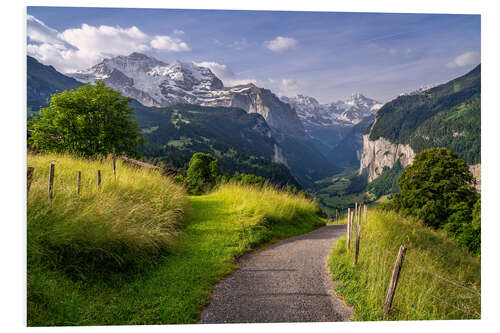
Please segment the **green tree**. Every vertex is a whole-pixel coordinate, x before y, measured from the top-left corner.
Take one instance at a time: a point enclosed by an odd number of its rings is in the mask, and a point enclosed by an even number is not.
[[[394,206],[405,214],[414,216],[429,226],[446,230],[449,235],[473,252],[477,253],[480,240],[480,227],[473,226],[473,211],[479,197],[472,186],[473,178],[465,161],[457,156],[447,148],[434,148],[423,151],[415,156],[413,164],[405,169],[398,180],[400,193],[395,195]]]
[[[133,110],[127,106],[132,99],[121,96],[119,92],[108,87],[101,81],[97,81],[94,85],[86,84],[74,90],[69,90],[53,94],[48,107],[41,109],[39,118],[34,118],[29,127],[30,131],[29,143],[33,148],[43,151],[68,152],[75,153],[86,156],[106,155],[112,152],[132,156],[138,156],[137,147],[145,142],[139,130],[138,124],[133,117]]]
[[[222,172],[217,158],[209,154],[203,153],[195,153],[190,160],[188,169],[186,173],[186,184],[189,192],[193,194],[201,194],[213,189],[222,176]]]

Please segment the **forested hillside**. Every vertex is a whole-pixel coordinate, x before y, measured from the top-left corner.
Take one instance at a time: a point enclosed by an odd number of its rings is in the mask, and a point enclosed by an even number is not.
[[[74,79],[60,73],[51,66],[46,66],[37,61],[34,57],[27,56],[27,95],[28,117],[32,116],[32,112],[37,112],[40,107],[47,106],[47,101],[53,93],[76,88],[83,84]]]
[[[176,168],[185,168],[193,154],[197,152],[209,153],[217,157],[223,172],[230,174],[237,172],[254,174],[265,178],[278,185],[292,185],[298,188],[301,187],[284,164],[271,162],[277,150],[275,141],[269,137],[270,130],[262,116],[255,114],[249,114],[238,108],[214,107],[204,107],[196,105],[183,104],[175,105],[163,108],[145,107],[134,101],[131,106],[135,109],[135,116],[148,142],[142,149],[143,155],[163,162],[168,166]]]
[[[481,108],[480,104],[481,90],[481,67],[479,65],[470,72],[463,76],[446,83],[425,91],[417,95],[401,96],[386,104],[378,111],[375,123],[371,129],[370,140],[374,141],[381,137],[385,138],[395,143],[409,144],[416,153],[428,148],[437,147],[447,147],[463,158],[470,164],[480,163],[480,148]]]

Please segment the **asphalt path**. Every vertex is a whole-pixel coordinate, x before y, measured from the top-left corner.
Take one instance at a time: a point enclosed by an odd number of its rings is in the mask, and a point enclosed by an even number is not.
[[[239,262],[240,267],[216,285],[212,293],[210,305],[202,311],[200,323],[259,323],[282,322],[323,322],[346,321],[352,316],[352,309],[345,306],[341,300],[332,294],[333,284],[329,276],[327,265],[327,259],[335,242],[344,234],[346,229],[345,225],[329,225],[315,230],[309,233],[281,241],[263,250],[244,255]]]

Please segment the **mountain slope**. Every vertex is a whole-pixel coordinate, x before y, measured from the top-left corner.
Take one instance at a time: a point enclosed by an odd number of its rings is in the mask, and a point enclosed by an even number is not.
[[[382,104],[359,93],[354,93],[351,97],[344,101],[338,101],[327,104],[320,104],[317,100],[312,97],[301,95],[290,97],[283,96],[279,98],[284,102],[291,105],[296,111],[299,118],[304,125],[305,130],[317,149],[328,157],[333,149],[348,135],[352,132],[352,128],[367,117],[373,116],[382,105]]]
[[[182,103],[216,107],[238,107],[249,113],[255,113],[262,116],[271,130],[269,135],[275,140],[276,146],[274,159],[286,164],[303,185],[311,184],[314,180],[322,178],[337,169],[314,147],[306,133],[302,124],[294,109],[288,104],[283,102],[269,90],[258,87],[252,84],[241,85],[233,87],[224,87],[221,81],[207,68],[190,63],[177,61],[171,64],[167,64],[143,54],[133,53],[128,56],[120,56],[104,60],[100,63],[86,70],[71,74],[71,76],[83,82],[93,82],[97,79],[102,79],[108,85],[120,91],[125,95],[137,99],[142,105],[161,107]]]
[[[197,152],[209,153],[217,157],[224,172],[232,175],[236,172],[253,174],[261,176],[280,186],[291,185],[300,188],[299,184],[280,158],[281,149],[276,142],[270,135],[271,130],[263,118],[257,114],[249,114],[238,108],[216,107],[207,107],[195,105],[183,104],[172,105],[164,108],[146,107],[135,101],[132,105],[135,111],[135,116],[148,143],[142,150],[143,154],[148,157],[157,159],[174,168],[186,168],[191,156]]]
[[[47,100],[53,93],[76,88],[83,84],[74,79],[60,73],[51,66],[46,66],[37,61],[34,57],[27,56],[27,102],[28,110],[38,111],[40,107],[47,106]]]
[[[97,79],[101,79],[112,88],[122,91],[124,95],[135,99],[145,106],[153,106],[162,107],[174,104],[192,104],[208,106],[216,106],[239,107],[250,113],[258,113],[262,115],[272,129],[288,135],[299,136],[304,136],[302,125],[295,113],[287,104],[283,103],[267,89],[259,88],[252,84],[237,86],[229,88],[223,86],[222,81],[215,76],[208,68],[198,66],[193,63],[176,61],[171,64],[168,64],[143,54],[135,52],[127,56],[119,56],[107,59],[86,70],[80,71],[69,75],[82,82],[93,82]]]
[[[425,149],[435,147],[448,147],[472,166],[481,162],[480,148],[481,144],[481,67],[479,65],[470,72],[458,78],[415,95],[401,96],[383,106],[377,114],[376,119],[369,132],[364,135],[363,152],[360,165],[360,172],[368,175],[368,180],[371,181],[380,175],[386,167],[391,168],[399,160],[403,168],[412,163],[415,154]]]

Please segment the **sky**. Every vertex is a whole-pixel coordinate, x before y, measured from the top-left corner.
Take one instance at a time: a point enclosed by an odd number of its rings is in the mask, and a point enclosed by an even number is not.
[[[381,102],[386,102],[404,92],[409,92],[422,86],[443,83],[466,73],[480,63],[481,41],[481,19],[479,15],[314,12],[212,10],[144,9],[62,7],[27,7],[27,54],[64,73],[72,72],[93,66],[104,58],[141,52],[168,63],[175,60],[190,61],[209,68],[228,86],[250,82],[271,90],[278,95],[293,96],[299,94],[315,97],[321,104],[345,99],[356,91]]]

